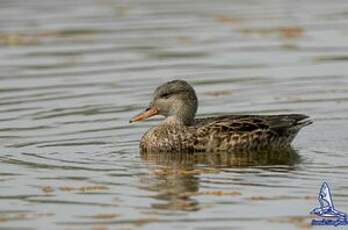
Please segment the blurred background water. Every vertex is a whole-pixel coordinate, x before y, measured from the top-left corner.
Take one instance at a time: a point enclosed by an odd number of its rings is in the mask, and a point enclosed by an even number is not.
[[[317,195],[322,181],[327,180],[332,187],[335,205],[339,210],[348,211],[348,149],[348,2],[336,0],[273,0],[259,1],[223,0],[219,1],[147,0],[116,1],[108,0],[41,1],[37,0],[0,0],[0,229],[251,229],[307,229],[312,218],[309,214],[311,209],[318,206]],[[193,84],[200,100],[199,116],[235,113],[270,114],[285,113],[306,113],[314,119],[314,124],[302,130],[294,143],[295,154],[258,156],[245,159],[239,156],[218,155],[178,156],[140,156],[138,149],[138,141],[145,130],[157,123],[158,119],[132,125],[127,124],[130,117],[144,109],[157,85],[172,79],[184,79]]]

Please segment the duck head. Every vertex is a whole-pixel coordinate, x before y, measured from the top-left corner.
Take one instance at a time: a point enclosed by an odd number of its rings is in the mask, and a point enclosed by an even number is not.
[[[185,125],[189,125],[193,122],[198,106],[198,102],[196,94],[194,90],[186,81],[180,80],[175,80],[163,84],[157,88],[154,92],[152,100],[150,104],[147,109],[143,112],[133,117],[130,121],[131,123],[143,120],[156,115],[161,115],[165,117],[167,121],[174,122],[178,124]]]

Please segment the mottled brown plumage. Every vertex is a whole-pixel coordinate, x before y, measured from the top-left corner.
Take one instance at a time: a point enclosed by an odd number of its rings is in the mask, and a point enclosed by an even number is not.
[[[274,115],[231,115],[198,119],[194,119],[198,104],[196,95],[192,87],[185,81],[178,80],[167,82],[156,89],[151,103],[148,109],[143,113],[133,118],[131,122],[142,120],[154,115],[159,114],[164,115],[166,118],[161,124],[148,130],[141,139],[140,145],[142,152],[221,152],[219,151],[229,152],[247,150],[255,150],[271,148],[279,148],[288,147],[300,129],[305,126],[311,124],[311,122],[306,115],[296,114]]]

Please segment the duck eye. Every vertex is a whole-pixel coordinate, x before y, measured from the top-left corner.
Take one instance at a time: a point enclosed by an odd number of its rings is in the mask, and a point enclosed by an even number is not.
[[[166,99],[170,97],[172,94],[168,93],[163,93],[162,95],[161,93],[161,98],[166,98]]]

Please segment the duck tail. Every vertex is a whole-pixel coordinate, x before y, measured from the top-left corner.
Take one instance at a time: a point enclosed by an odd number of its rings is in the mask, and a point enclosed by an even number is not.
[[[294,127],[299,128],[297,129],[301,129],[301,128],[309,125],[313,123],[313,122],[310,118],[309,116],[304,115],[300,114],[302,115],[296,115],[298,116],[294,119],[296,120]]]

